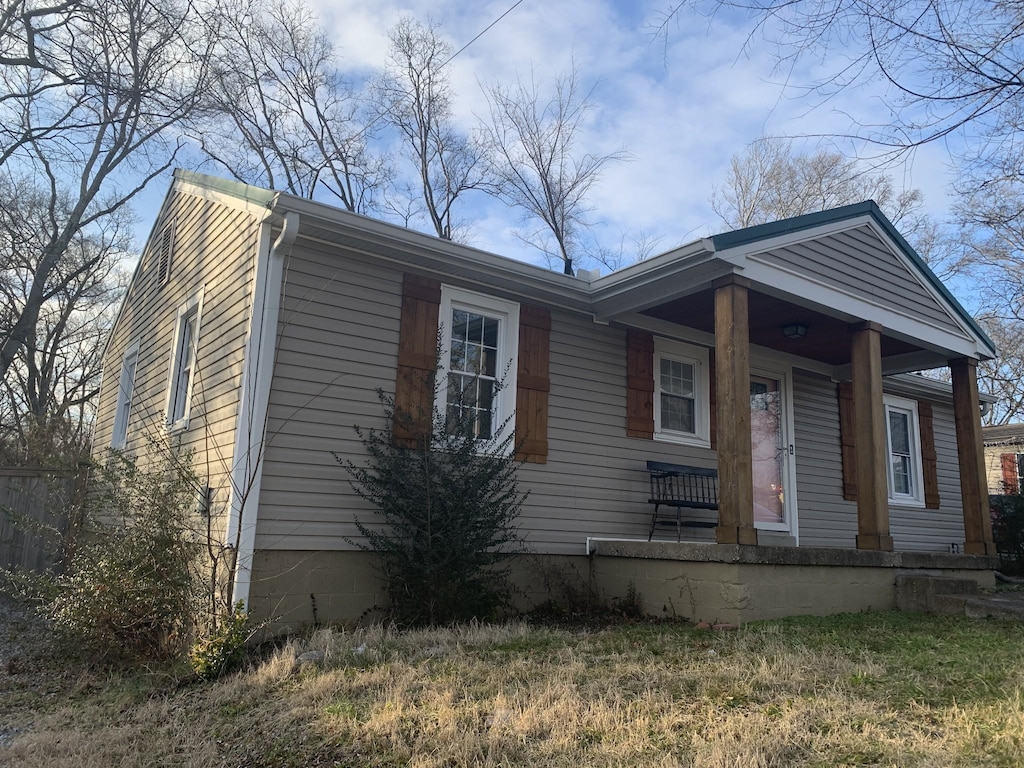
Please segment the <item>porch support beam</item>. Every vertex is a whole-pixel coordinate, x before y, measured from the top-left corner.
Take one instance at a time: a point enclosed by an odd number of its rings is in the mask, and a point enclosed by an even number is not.
[[[993,541],[985,475],[979,394],[977,379],[977,360],[969,358],[950,360],[954,401],[954,406],[965,535],[965,553],[996,555],[996,550]]]
[[[858,529],[856,544],[858,549],[892,551],[893,545],[889,524],[885,412],[882,392],[881,325],[871,322],[865,322],[851,327],[852,379],[854,410],[856,417],[855,437],[856,449]]]
[[[715,353],[717,400],[717,440],[719,483],[719,521],[716,531],[716,542],[723,544],[757,545],[757,536],[753,516],[753,488],[750,391],[748,296],[749,281],[733,276],[715,283]]]

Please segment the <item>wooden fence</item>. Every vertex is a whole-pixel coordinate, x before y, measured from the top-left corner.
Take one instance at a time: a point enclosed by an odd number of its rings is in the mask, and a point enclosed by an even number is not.
[[[88,471],[84,466],[77,470],[65,470],[42,467],[0,468],[0,568],[40,572],[60,568],[60,543],[80,505],[85,491]]]

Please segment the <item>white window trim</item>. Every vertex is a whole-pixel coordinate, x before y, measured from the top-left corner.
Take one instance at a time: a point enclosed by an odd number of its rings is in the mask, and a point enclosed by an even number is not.
[[[188,428],[193,390],[199,364],[198,357],[198,343],[201,333],[203,298],[203,290],[201,290],[178,309],[175,320],[173,343],[171,348],[165,414],[166,428],[171,432],[178,432]],[[178,367],[183,326],[183,320],[194,311],[196,316],[195,329],[192,341],[193,370],[188,383],[185,395],[185,405],[182,417],[172,421],[172,411],[176,393],[177,381],[179,377]]]
[[[887,395],[883,395],[886,435],[886,460],[888,500],[891,504],[903,506],[924,507],[923,473],[918,405],[916,400]],[[892,475],[892,445],[889,414],[892,409],[910,414],[911,465],[913,493],[909,494],[895,493]]]
[[[519,304],[459,288],[442,285],[439,318],[441,343],[439,372],[440,384],[437,388],[437,409],[443,415],[447,409],[447,379],[451,348],[451,319],[453,307],[464,309],[498,318],[501,324],[498,342],[498,378],[502,385],[495,400],[494,427],[501,427],[492,439],[499,445],[507,436],[515,434],[515,415],[519,350]]]
[[[674,340],[656,336],[654,340],[654,417],[655,429],[654,436],[656,440],[706,448],[710,448],[710,409],[709,354],[706,348],[695,346]],[[661,389],[660,360],[663,358],[688,364],[694,366],[695,406],[695,433],[691,434],[663,429],[661,425]]]
[[[134,396],[134,383],[138,368],[140,342],[136,341],[128,347],[122,356],[121,368],[118,379],[118,392],[115,405],[115,416],[111,441],[111,447],[115,449],[123,449],[127,442],[127,436],[131,413],[131,402]],[[126,378],[129,360],[134,358],[130,378]],[[127,401],[127,410],[123,409]]]

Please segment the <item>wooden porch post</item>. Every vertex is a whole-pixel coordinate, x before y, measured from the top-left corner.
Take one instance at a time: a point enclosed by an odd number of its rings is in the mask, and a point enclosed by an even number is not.
[[[754,527],[750,394],[748,297],[749,281],[733,276],[715,284],[715,353],[717,400],[717,439],[719,482],[719,523],[716,529],[717,543],[757,545],[757,533]]]
[[[881,326],[871,321],[852,326],[852,367],[854,411],[856,415],[856,444],[858,531],[856,543],[858,549],[892,551],[893,543],[889,528],[887,466],[887,444],[882,384],[881,347]]]
[[[996,554],[991,528],[984,462],[980,414],[980,403],[977,379],[977,360],[966,358],[950,360],[954,400],[954,410],[958,452],[965,534],[965,554]]]

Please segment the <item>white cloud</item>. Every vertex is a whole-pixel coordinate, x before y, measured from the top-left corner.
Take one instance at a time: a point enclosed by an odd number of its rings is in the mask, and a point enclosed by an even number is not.
[[[597,83],[593,96],[597,106],[578,150],[602,153],[627,149],[633,160],[609,165],[592,193],[593,216],[605,238],[617,245],[621,232],[659,237],[664,248],[722,229],[708,202],[713,189],[724,177],[731,155],[762,135],[842,134],[851,128],[851,116],[879,115],[879,93],[869,88],[849,89],[822,103],[792,97],[765,44],[749,39],[745,19],[720,14],[712,19],[682,15],[671,28],[668,49],[650,41],[649,26],[665,4],[659,0],[639,2],[600,0],[526,0],[455,58],[450,65],[458,120],[469,131],[488,109],[479,85],[530,76],[531,68],[542,85],[576,63],[586,84]],[[470,3],[454,0],[317,0],[317,10],[338,46],[344,69],[359,72],[381,68],[387,56],[386,30],[404,15],[437,22],[457,50],[509,9],[513,0]],[[531,252],[510,234],[520,223],[519,212],[490,200],[473,208],[473,244],[506,255],[529,258]],[[919,150],[912,165],[893,168],[897,181],[924,188],[930,209],[941,213],[946,203],[943,193],[948,177],[942,146]],[[788,79],[804,84],[828,69],[832,62],[811,62]]]

